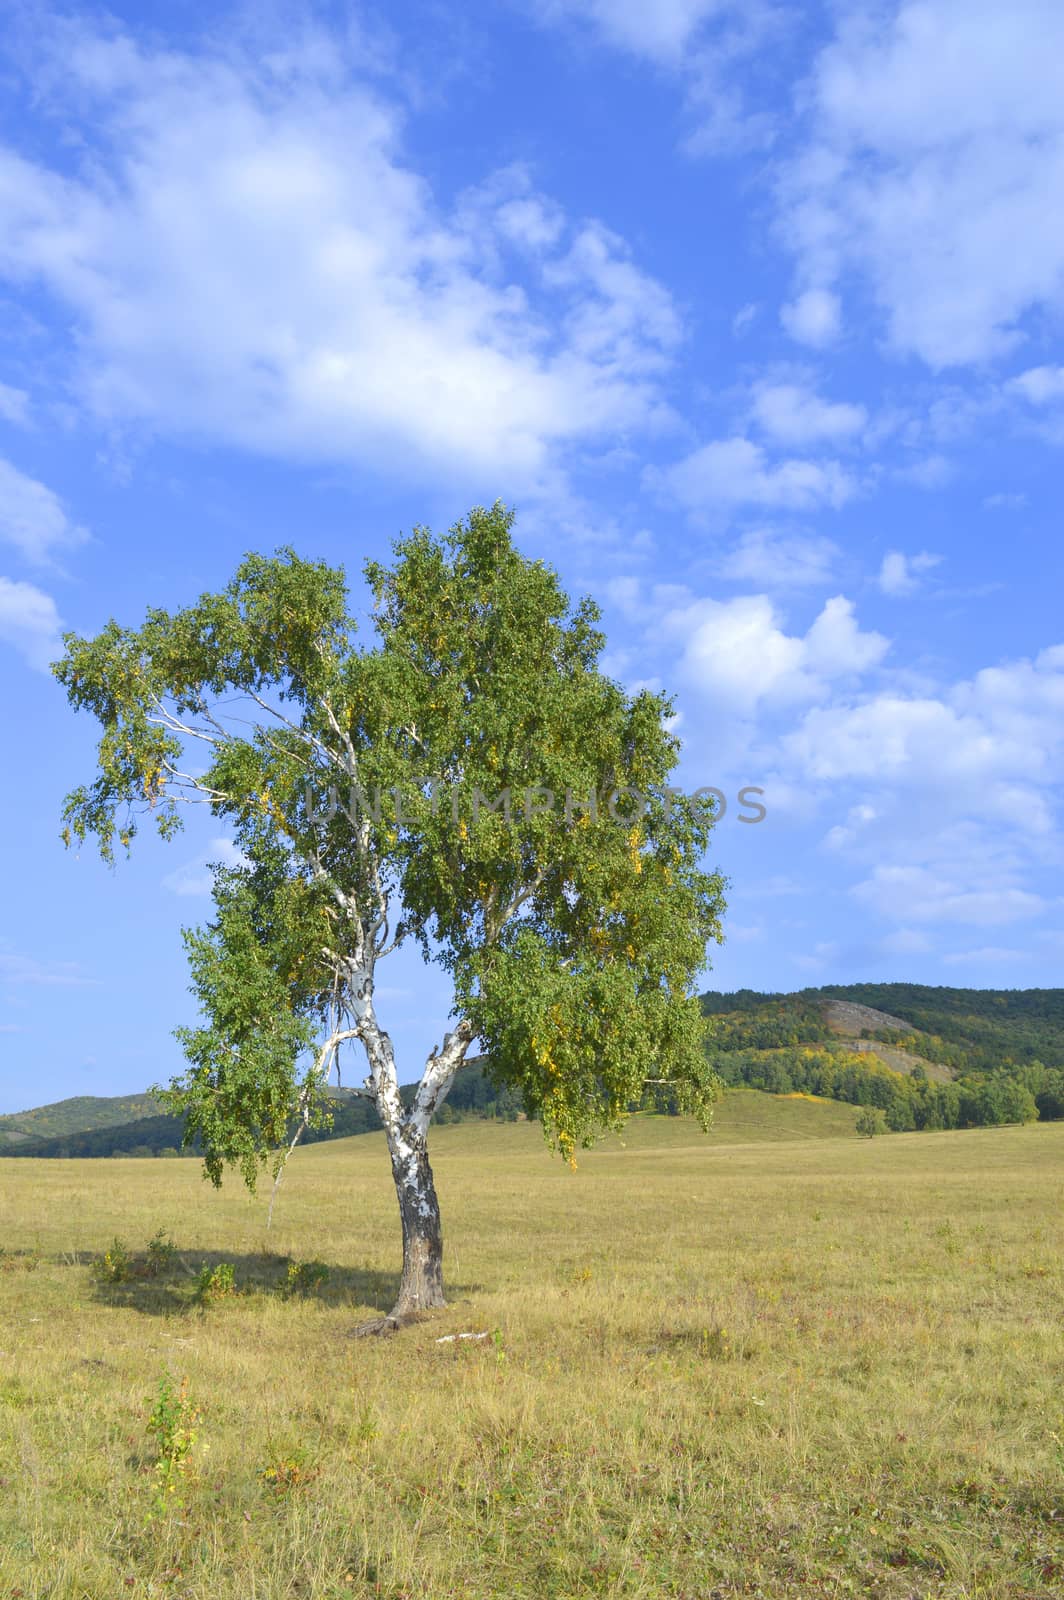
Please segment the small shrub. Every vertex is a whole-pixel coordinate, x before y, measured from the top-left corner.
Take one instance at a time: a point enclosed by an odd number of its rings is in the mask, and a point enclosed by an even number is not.
[[[110,1247],[100,1256],[96,1258],[92,1265],[93,1275],[101,1282],[118,1284],[129,1281],[133,1275],[133,1263],[128,1251],[122,1241],[115,1237]]]
[[[305,1295],[311,1293],[329,1279],[329,1268],[321,1261],[314,1260],[307,1262],[289,1262],[284,1289],[285,1299],[296,1295]]]
[[[318,1468],[311,1463],[307,1451],[299,1445],[289,1445],[275,1447],[271,1444],[269,1448],[269,1459],[258,1475],[264,1484],[278,1496],[286,1494],[309,1483],[318,1475]]]
[[[212,1268],[206,1263],[202,1265],[197,1281],[195,1299],[202,1304],[209,1304],[236,1294],[235,1274],[233,1264],[223,1262]]]
[[[188,1378],[184,1378],[176,1392],[168,1375],[160,1379],[147,1427],[147,1432],[155,1437],[158,1458],[155,1465],[156,1509],[161,1511],[170,1507],[184,1507],[182,1485],[190,1477],[193,1465],[192,1456],[197,1439],[201,1414],[190,1400]]]
[[[886,1126],[882,1110],[874,1107],[863,1107],[856,1120],[855,1129],[857,1134],[862,1137],[872,1138],[885,1132]]]
[[[935,1234],[942,1242],[946,1253],[951,1256],[957,1255],[961,1248],[959,1239],[951,1220],[947,1220],[935,1228]]]
[[[177,1246],[161,1228],[148,1243],[146,1268],[148,1276],[159,1276],[172,1266],[177,1256]]]
[[[17,1270],[34,1271],[40,1266],[42,1259],[42,1254],[38,1244],[30,1253],[21,1251],[9,1252],[4,1248],[0,1246],[0,1272],[9,1273]]]
[[[699,1338],[699,1354],[706,1359],[718,1361],[729,1361],[735,1359],[738,1352],[734,1341],[727,1329],[718,1326],[710,1329],[702,1329]]]
[[[353,1443],[368,1444],[378,1437],[379,1430],[374,1409],[368,1402],[363,1402],[360,1408],[357,1419],[351,1426],[349,1434],[350,1439]]]

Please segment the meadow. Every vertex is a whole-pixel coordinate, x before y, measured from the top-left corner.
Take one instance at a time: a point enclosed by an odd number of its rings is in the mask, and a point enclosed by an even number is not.
[[[854,1107],[733,1090],[708,1138],[683,1119],[643,1116],[567,1170],[531,1124],[463,1123],[434,1130],[432,1145],[447,1235],[448,1310],[387,1340],[351,1338],[360,1320],[388,1306],[398,1277],[398,1219],[382,1138],[370,1135],[307,1148],[292,1160],[267,1234],[264,1195],[249,1197],[234,1177],[215,1193],[194,1160],[0,1161],[0,1600],[115,1600],[116,1596],[235,1600],[647,1597],[734,1597],[1050,1597],[1064,1592],[1064,1123],[857,1139]]]

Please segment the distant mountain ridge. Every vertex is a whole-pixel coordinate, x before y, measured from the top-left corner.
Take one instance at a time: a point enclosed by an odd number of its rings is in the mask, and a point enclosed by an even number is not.
[[[794,992],[708,991],[700,998],[707,1025],[706,1049],[726,1084],[758,1088],[772,1094],[811,1094],[881,1110],[890,1128],[975,1126],[996,1122],[1064,1118],[1064,989],[993,991],[890,983],[823,986]],[[0,1156],[83,1157],[176,1153],[182,1148],[183,1120],[162,1113],[155,1097],[148,1093],[113,1097],[80,1096],[0,1117]],[[520,1101],[511,1091],[497,1089],[479,1064],[462,1068],[441,1111],[440,1121],[519,1116]],[[349,1091],[334,1091],[333,1126],[308,1132],[307,1143],[380,1129],[372,1104]]]

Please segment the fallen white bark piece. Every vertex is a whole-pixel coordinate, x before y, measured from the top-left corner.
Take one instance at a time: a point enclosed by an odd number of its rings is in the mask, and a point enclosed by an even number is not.
[[[466,1332],[448,1335],[437,1338],[435,1342],[440,1343],[453,1342],[457,1340],[481,1340],[490,1337],[489,1331],[476,1333]]]

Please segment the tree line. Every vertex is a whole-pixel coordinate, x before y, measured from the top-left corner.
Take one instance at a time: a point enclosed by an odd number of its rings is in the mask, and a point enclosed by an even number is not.
[[[1041,1084],[1045,1112],[1023,1078],[1006,1072],[942,1083],[931,1081],[919,1067],[910,1074],[897,1073],[876,1061],[841,1048],[807,1046],[766,1051],[741,1050],[720,1052],[712,1061],[727,1086],[743,1085],[774,1094],[805,1093],[881,1110],[890,1131],[964,1128],[1033,1121],[1041,1115],[1064,1116],[1064,1075],[1048,1073],[1044,1068],[1035,1077]]]

